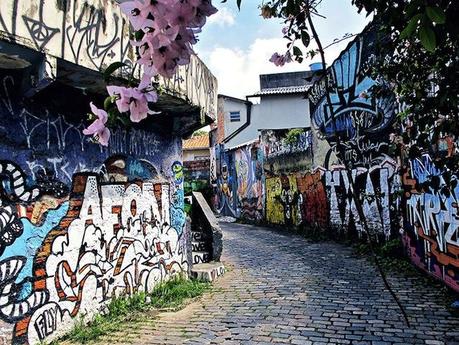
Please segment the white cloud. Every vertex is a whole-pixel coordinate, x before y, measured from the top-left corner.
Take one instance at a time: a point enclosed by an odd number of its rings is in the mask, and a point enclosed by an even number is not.
[[[209,53],[201,56],[212,72],[218,78],[219,93],[231,96],[243,98],[247,95],[251,95],[260,89],[259,84],[259,74],[277,73],[309,70],[309,63],[321,61],[318,56],[311,60],[306,60],[301,64],[293,62],[282,67],[277,67],[268,60],[274,52],[284,53],[286,48],[286,40],[281,38],[272,38],[268,39],[258,38],[246,50],[234,48],[216,47]],[[347,41],[334,45],[326,50],[326,59],[329,64],[338,56],[341,51],[347,45]],[[312,45],[310,49],[315,48]]]
[[[215,14],[209,17],[207,21],[207,24],[214,24],[218,25],[222,27],[230,26],[234,25],[235,21],[235,16],[233,12],[227,8],[223,7]]]

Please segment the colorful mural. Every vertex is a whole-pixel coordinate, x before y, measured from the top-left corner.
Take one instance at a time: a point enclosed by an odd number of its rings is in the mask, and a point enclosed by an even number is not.
[[[390,95],[383,98],[373,97],[374,87],[384,85],[382,81],[372,79],[369,75],[368,69],[372,62],[374,55],[378,53],[375,46],[376,38],[372,28],[368,28],[352,42],[327,71],[330,82],[333,86],[329,96],[332,104],[328,105],[324,78],[315,83],[308,93],[310,104],[312,122],[322,135],[330,144],[333,149],[354,166],[363,166],[367,167],[381,163],[389,152],[389,140],[390,126],[394,120],[397,108],[394,97]],[[341,139],[341,147],[336,147],[338,134]]]
[[[72,190],[68,198],[54,198],[53,202],[48,198],[37,197],[35,201],[12,206],[19,210],[17,217],[21,223],[23,231],[9,246],[5,247],[0,259],[0,289],[3,297],[0,307],[0,317],[5,321],[15,323],[14,342],[37,343],[52,335],[61,334],[73,325],[72,319],[79,314],[92,315],[100,310],[114,296],[149,290],[168,274],[188,269],[184,249],[179,243],[179,230],[170,225],[173,221],[170,215],[170,188],[168,184],[109,182],[101,182],[97,175],[77,174],[74,178]],[[41,212],[35,223],[30,220],[30,215]],[[55,316],[51,325],[45,320],[51,315]]]
[[[426,154],[420,158],[412,159],[405,168],[403,176],[404,198],[404,206],[405,210],[402,234],[409,256],[416,265],[443,281],[452,288],[459,291],[459,219],[458,215],[459,187],[459,179],[457,173],[450,174],[443,170],[437,168],[430,155]]]
[[[316,171],[311,173],[307,173],[303,176],[297,177],[297,182],[299,197],[300,198],[299,203],[301,219],[302,224],[308,227],[326,228],[329,223],[329,209],[326,190],[323,179],[323,171],[320,169],[316,169]]]
[[[223,215],[235,217],[255,222],[260,222],[263,218],[264,200],[263,177],[263,153],[259,143],[256,142],[243,147],[228,151],[220,152],[220,155],[216,161],[220,172],[217,179],[217,212]]]
[[[216,183],[216,201],[215,208],[216,212],[224,216],[237,217],[237,183],[235,169],[233,163],[234,159],[233,155],[229,152],[220,151],[217,160],[218,164],[217,167],[218,175]]]
[[[398,204],[398,192],[401,187],[397,164],[394,160],[388,158],[378,166],[374,166],[369,169],[363,168],[357,168],[352,171],[352,177],[360,199],[369,229],[377,237],[389,239],[393,233],[392,229],[395,228],[392,222],[396,222],[396,209],[393,207]],[[330,213],[330,226],[340,231],[349,232],[355,231],[356,235],[360,237],[364,234],[363,224],[358,214],[354,200],[352,196],[352,187],[344,168],[337,167],[336,169],[325,171],[325,184]]]
[[[279,177],[266,178],[266,219],[269,223],[288,226],[299,225],[301,222],[300,201],[297,186],[296,177],[293,175],[289,176],[283,175]]]
[[[240,218],[252,221],[261,221],[263,217],[263,192],[262,177],[263,173],[262,169],[263,163],[262,151],[258,143],[257,143],[238,149],[234,152],[236,167],[237,185],[238,211],[240,214]]]
[[[0,151],[0,343],[33,344],[54,339],[70,329],[82,317],[89,319],[103,310],[112,297],[143,291],[150,291],[156,284],[170,275],[188,270],[183,191],[183,169],[181,161],[181,139],[140,129],[133,129],[129,132],[118,130],[113,133],[111,147],[105,148],[95,145],[82,136],[81,110],[77,105],[72,109],[55,106],[59,99],[49,109],[46,102],[25,103],[21,99],[21,72],[4,76],[0,91],[0,134],[2,138]],[[81,104],[89,104],[84,99]],[[12,149],[15,154],[12,161]]]

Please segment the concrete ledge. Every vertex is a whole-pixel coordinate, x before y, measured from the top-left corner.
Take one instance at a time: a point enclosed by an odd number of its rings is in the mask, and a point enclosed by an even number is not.
[[[191,276],[195,279],[211,282],[215,281],[217,279],[225,273],[225,269],[224,265],[220,262],[212,262],[208,263],[194,264],[191,270]]]
[[[193,221],[197,220],[203,216],[212,236],[212,260],[219,261],[220,259],[223,248],[223,238],[222,232],[216,217],[215,216],[207,202],[203,196],[200,192],[193,192],[193,203],[196,202],[199,206],[202,216],[197,216],[196,217],[194,213]],[[192,206],[195,211],[192,212],[197,212],[197,207]],[[196,241],[200,239],[194,237],[192,238]]]

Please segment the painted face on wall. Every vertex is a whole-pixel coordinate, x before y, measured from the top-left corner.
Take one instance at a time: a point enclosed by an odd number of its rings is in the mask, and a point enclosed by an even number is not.
[[[181,162],[177,161],[175,161],[172,165],[172,170],[175,184],[182,184],[183,182],[184,177],[183,170],[183,166]]]
[[[228,168],[226,164],[223,164],[222,167],[222,176],[223,180],[227,180],[228,178]]]

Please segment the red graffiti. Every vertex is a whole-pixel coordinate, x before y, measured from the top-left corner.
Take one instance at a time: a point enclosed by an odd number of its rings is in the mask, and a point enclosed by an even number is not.
[[[329,213],[325,188],[321,177],[321,173],[319,170],[311,174],[307,174],[302,177],[297,177],[298,190],[303,200],[301,207],[302,221],[308,225],[313,225],[321,227],[325,227],[328,226],[328,217]]]

